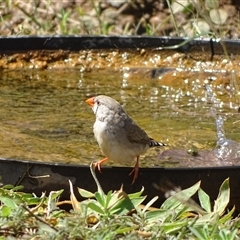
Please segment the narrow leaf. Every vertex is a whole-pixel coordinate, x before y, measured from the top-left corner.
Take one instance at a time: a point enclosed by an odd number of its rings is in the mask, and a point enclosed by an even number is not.
[[[186,203],[197,191],[200,187],[200,183],[201,183],[200,181],[198,182],[192,186],[177,193],[173,195],[167,199],[165,201],[162,205],[161,208],[166,209],[172,209],[176,208],[180,205]]]
[[[1,188],[6,189],[14,189],[14,185],[8,184],[5,185]]]
[[[4,196],[0,196],[0,201],[5,205],[12,209],[17,209],[18,206],[17,206],[16,202],[12,200],[13,199]]]
[[[209,213],[211,212],[211,203],[209,195],[207,195],[207,193],[200,188],[198,191],[198,195],[201,207]]]
[[[12,190],[14,191],[18,191],[23,189],[25,187],[22,185],[17,185],[19,186],[15,186]]]
[[[95,197],[94,193],[91,192],[81,188],[78,188],[78,191],[81,196],[85,198],[91,198]]]
[[[104,213],[103,209],[94,203],[92,202],[91,201],[88,205],[88,207],[95,211],[96,212],[102,215],[104,215]]]
[[[145,197],[141,197],[132,199],[127,198],[123,198],[114,205],[110,210],[111,214],[116,214],[123,215],[128,213],[134,209],[135,209],[145,200],[146,196]]]
[[[56,191],[52,191],[51,198],[53,200],[57,198],[61,195],[64,190],[65,189],[63,189]]]
[[[198,240],[204,240],[208,239],[207,235],[206,234],[205,229],[201,228],[189,227],[189,228],[193,234],[197,237]]]
[[[221,215],[224,211],[228,204],[230,199],[230,193],[229,182],[229,178],[227,178],[222,184],[220,187],[218,196],[216,200],[215,201],[214,208],[214,212],[218,212]]]
[[[105,195],[98,192],[96,192],[95,195],[95,197],[99,204],[103,207],[105,207],[106,203],[105,205],[106,201],[106,196]]]
[[[158,221],[164,222],[166,218],[167,217],[169,216],[169,212],[165,210],[159,209],[158,210],[150,211],[146,212],[146,220],[149,222],[153,222],[157,221],[160,222]]]
[[[164,229],[165,233],[170,234],[170,233],[179,232],[181,229],[189,224],[189,220],[185,220],[183,221],[177,221],[176,223],[176,221],[169,223],[164,223],[160,226]]]
[[[73,209],[76,211],[81,211],[80,202],[79,203],[74,193],[73,188],[72,182],[69,180],[70,190],[70,198],[72,205]]]
[[[130,194],[128,194],[128,196],[130,199],[137,198],[141,196],[144,190],[144,187],[142,187],[142,189],[138,192]]]
[[[147,211],[150,206],[156,201],[158,201],[156,200],[160,197],[156,196],[148,202],[142,211],[143,212]]]
[[[234,207],[231,209],[232,210],[222,216],[219,220],[219,223],[224,224],[225,223],[232,218],[232,216],[235,211],[235,207]]]
[[[107,194],[105,201],[105,206],[103,206],[107,209],[111,200],[113,193],[112,195],[112,191],[109,191]]]

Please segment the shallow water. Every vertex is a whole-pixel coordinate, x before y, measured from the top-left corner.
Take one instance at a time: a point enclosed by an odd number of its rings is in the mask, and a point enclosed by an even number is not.
[[[211,107],[215,108],[217,113],[227,117],[224,125],[227,138],[237,141],[240,139],[239,123],[239,94],[238,90],[239,74],[216,71],[205,72],[171,69],[171,68],[156,70],[144,68],[138,69],[124,68],[120,71],[108,70],[96,70],[89,72],[81,72],[77,70],[10,71],[2,73],[0,79],[0,136],[2,140],[0,144],[0,157],[9,158],[34,160],[48,162],[55,162],[88,164],[94,160],[98,160],[103,157],[92,133],[92,126],[95,120],[92,110],[85,102],[88,97],[101,94],[109,95],[119,101],[124,107],[127,113],[153,138],[169,145],[167,147],[154,149],[148,151],[141,162],[142,166],[164,165],[157,156],[160,151],[171,149],[180,149],[186,151],[192,148],[196,148],[200,151],[214,149],[217,140],[215,120],[211,113]],[[206,94],[205,84],[209,84],[212,88],[216,98],[213,103]]]

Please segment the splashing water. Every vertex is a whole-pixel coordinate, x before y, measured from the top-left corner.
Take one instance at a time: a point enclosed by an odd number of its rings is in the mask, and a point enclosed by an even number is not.
[[[224,121],[227,119],[221,116],[217,116],[215,117],[216,121],[217,135],[218,140],[217,141],[217,145],[215,149],[214,148],[214,153],[217,158],[224,160],[229,160],[234,159],[240,157],[240,143],[236,142],[237,141],[230,140],[225,137],[224,126]]]
[[[211,111],[211,115],[215,118],[216,123],[217,141],[217,145],[214,150],[214,154],[218,159],[227,161],[230,160],[240,157],[240,143],[232,140],[227,139],[225,136],[224,126],[224,122],[227,118],[220,115],[218,115],[216,109],[216,105],[220,102],[216,98],[213,92],[211,87],[208,85],[206,85],[206,97],[207,101],[213,104],[213,106],[210,111]]]

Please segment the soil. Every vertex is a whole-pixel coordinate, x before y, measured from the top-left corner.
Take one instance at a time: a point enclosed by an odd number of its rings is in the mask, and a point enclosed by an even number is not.
[[[194,5],[194,1],[182,10],[174,14],[177,27],[175,26],[167,1],[163,0],[136,0],[132,1],[122,0],[112,0],[92,1],[86,0],[54,1],[36,0],[34,1],[17,1],[13,3],[10,1],[1,1],[0,5],[1,23],[0,29],[2,36],[17,35],[76,34],[81,35],[85,34],[97,35],[101,34],[114,35],[137,35],[166,36],[196,36],[196,30],[192,29],[200,21],[206,21],[210,28],[209,34],[217,37],[235,39],[240,37],[240,23],[239,16],[240,6],[238,0],[223,0],[219,1],[218,9],[223,9],[227,14],[227,20],[220,25],[209,22],[209,16],[210,10],[207,8],[204,0],[199,1],[199,6]]]

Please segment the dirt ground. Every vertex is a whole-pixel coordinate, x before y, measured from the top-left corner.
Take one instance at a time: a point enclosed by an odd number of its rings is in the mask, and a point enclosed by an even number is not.
[[[75,34],[82,35],[94,34],[121,35],[180,36],[214,36],[224,38],[238,39],[240,36],[240,7],[239,0],[219,0],[214,8],[220,11],[217,17],[222,19],[222,12],[227,16],[220,23],[212,21],[211,16],[212,6],[205,5],[210,1],[199,0],[191,1],[180,11],[175,10],[173,5],[178,1],[171,1],[170,7],[165,0],[104,0],[100,1],[90,0],[49,1],[45,0],[25,1],[12,1],[4,0],[0,2],[0,30],[2,36],[17,35]],[[178,0],[181,6],[185,0]]]

